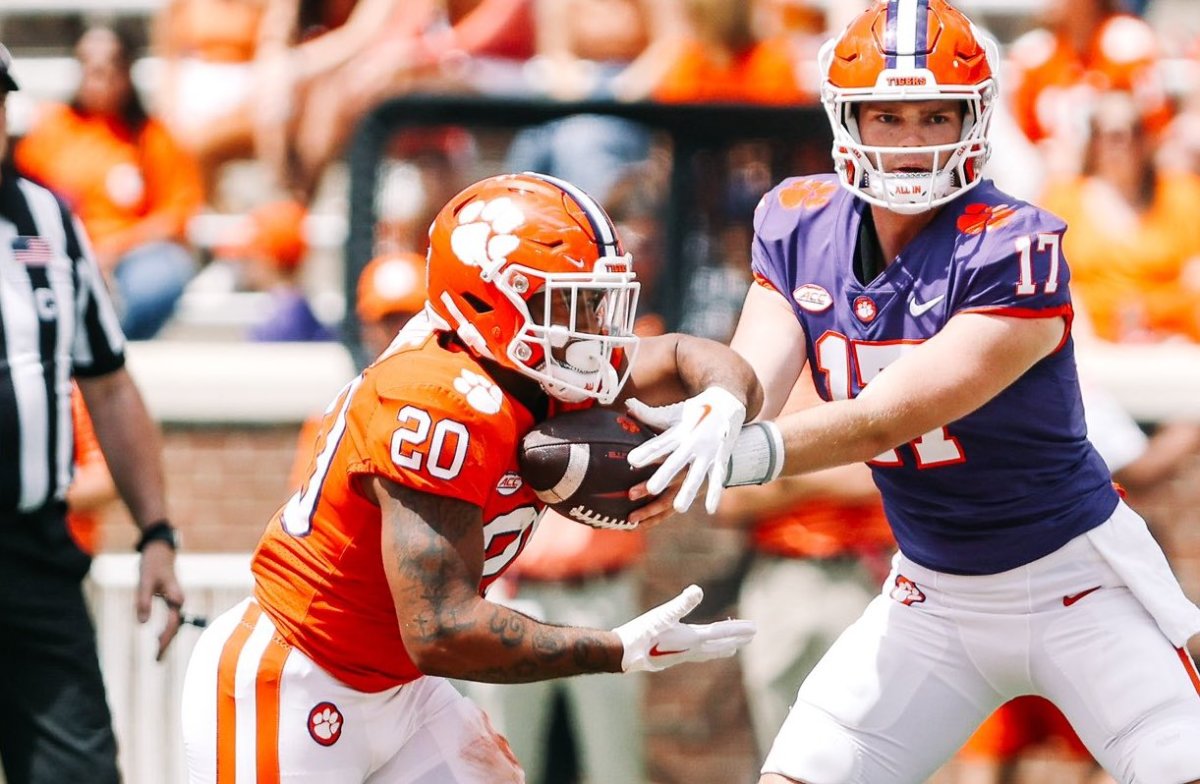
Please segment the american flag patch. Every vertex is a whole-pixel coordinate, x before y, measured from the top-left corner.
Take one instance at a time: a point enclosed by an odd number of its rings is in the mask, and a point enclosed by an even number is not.
[[[51,247],[45,239],[39,236],[17,236],[12,241],[12,249],[14,257],[18,262],[31,266],[43,266],[49,263],[53,255]]]

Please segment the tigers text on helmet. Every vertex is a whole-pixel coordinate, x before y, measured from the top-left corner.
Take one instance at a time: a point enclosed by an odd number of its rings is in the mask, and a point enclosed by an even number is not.
[[[469,186],[446,204],[431,225],[428,273],[428,305],[437,327],[454,332],[471,351],[537,380],[548,393],[568,403],[594,399],[606,404],[613,401],[628,377],[638,342],[632,330],[639,290],[629,254],[625,253],[610,218],[591,197],[567,182],[539,173],[494,176]]]
[[[851,22],[838,37],[825,43],[817,58],[822,77],[821,98],[834,133],[833,155],[840,184],[867,202],[903,214],[917,214],[944,204],[978,184],[990,152],[987,134],[997,93],[996,72],[999,62],[998,46],[945,0],[889,0],[877,2]],[[856,118],[856,105],[872,101],[929,101],[960,100],[965,104],[962,132],[957,143],[904,148],[863,145]],[[931,165],[928,172],[888,172],[883,166],[883,155],[915,151],[929,153]]]

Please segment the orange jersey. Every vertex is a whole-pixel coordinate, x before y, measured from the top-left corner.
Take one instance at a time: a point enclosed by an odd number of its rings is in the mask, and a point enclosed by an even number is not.
[[[756,523],[752,535],[753,544],[758,551],[791,558],[830,558],[851,555],[876,555],[894,550],[896,545],[879,500],[855,503],[827,498],[814,497],[803,500],[787,512],[766,518]]]
[[[1071,287],[1092,320],[1096,334],[1105,340],[1124,341],[1183,336],[1200,341],[1200,296],[1180,280],[1189,261],[1200,256],[1200,226],[1194,218],[1195,204],[1200,203],[1200,175],[1170,171],[1159,173],[1151,206],[1143,214],[1136,214],[1103,182],[1086,177],[1051,185],[1042,200],[1043,207],[1060,215],[1070,226],[1063,239],[1063,252],[1071,267]]]
[[[340,393],[325,417],[312,449],[307,480],[271,521],[253,557],[257,599],[285,639],[345,684],[362,691],[377,692],[420,677],[402,642],[395,608],[382,563],[380,508],[358,490],[359,481],[376,475],[421,492],[461,499],[483,509],[485,558],[480,593],[507,568],[529,539],[541,506],[518,474],[516,446],[536,422],[528,410],[500,388],[480,364],[453,344],[444,347],[424,326],[409,324],[391,348]]]
[[[73,423],[74,451],[74,462],[76,471],[96,464],[107,465],[99,444],[89,414],[78,386],[73,385],[71,399]],[[79,512],[69,511],[67,515],[67,525],[73,539],[81,549],[92,556],[97,552],[99,536],[99,514],[95,512]]]
[[[18,169],[62,195],[80,218],[97,249],[120,254],[140,243],[127,232],[137,224],[154,219],[167,226],[174,239],[184,239],[187,222],[204,202],[199,169],[160,122],[151,118],[138,136],[113,118],[80,114],[67,105],[49,107],[14,150]],[[127,247],[108,247],[119,235]]]
[[[713,56],[705,45],[698,41],[690,42],[669,69],[653,92],[654,99],[666,103],[738,102],[774,105],[800,104],[812,99],[800,89],[797,80],[797,68],[788,40],[779,37],[764,41],[724,62]]]
[[[253,60],[257,49],[260,24],[266,8],[266,0],[177,0],[165,11],[163,29],[165,38],[164,43],[171,52],[186,54],[210,62],[249,62]]]
[[[1171,118],[1170,104],[1158,65],[1159,45],[1153,30],[1145,22],[1131,15],[1117,14],[1102,22],[1086,51],[1077,53],[1068,41],[1046,30],[1035,30],[1018,39],[1010,49],[1010,63],[1015,87],[1012,94],[1014,118],[1030,140],[1039,141],[1053,136],[1074,135],[1088,112],[1091,99],[1097,91],[1118,90],[1131,92],[1140,107],[1149,130],[1161,130]]]

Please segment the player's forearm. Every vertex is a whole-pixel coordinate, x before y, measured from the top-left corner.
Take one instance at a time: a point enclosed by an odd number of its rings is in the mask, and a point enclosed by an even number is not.
[[[425,615],[405,630],[404,638],[415,664],[426,674],[465,680],[498,683],[524,683],[583,674],[621,671],[623,647],[619,637],[611,631],[544,624],[509,608],[479,599],[470,608],[459,608]]]
[[[747,419],[755,418],[763,403],[763,391],[755,372],[748,362],[727,346],[712,341],[685,335],[681,335],[676,348],[676,366],[678,374],[690,396],[714,386],[725,389],[742,399],[746,406]]]
[[[835,401],[824,405],[783,416],[776,420],[783,438],[785,458],[782,475],[792,475],[822,470],[853,463],[866,462],[907,440],[898,424],[902,419],[875,413],[873,409],[857,401]]]

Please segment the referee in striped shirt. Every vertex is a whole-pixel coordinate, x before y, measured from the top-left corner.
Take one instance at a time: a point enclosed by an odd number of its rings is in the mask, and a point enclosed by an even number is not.
[[[179,627],[183,595],[175,576],[175,533],[167,521],[159,434],[124,364],[123,337],[100,272],[89,251],[80,224],[52,194],[0,165],[0,756],[8,784],[118,784],[116,748],[98,662],[95,635],[80,585],[91,562],[68,535],[65,498],[72,472],[71,380],[76,379],[92,416],[97,437],[121,495],[142,532],[138,547],[142,554],[136,606],[139,621],[147,621],[155,594],[168,603],[168,621],[159,639],[160,657]],[[0,161],[7,159],[7,119],[4,106],[9,92],[17,89],[8,52],[0,44]]]

